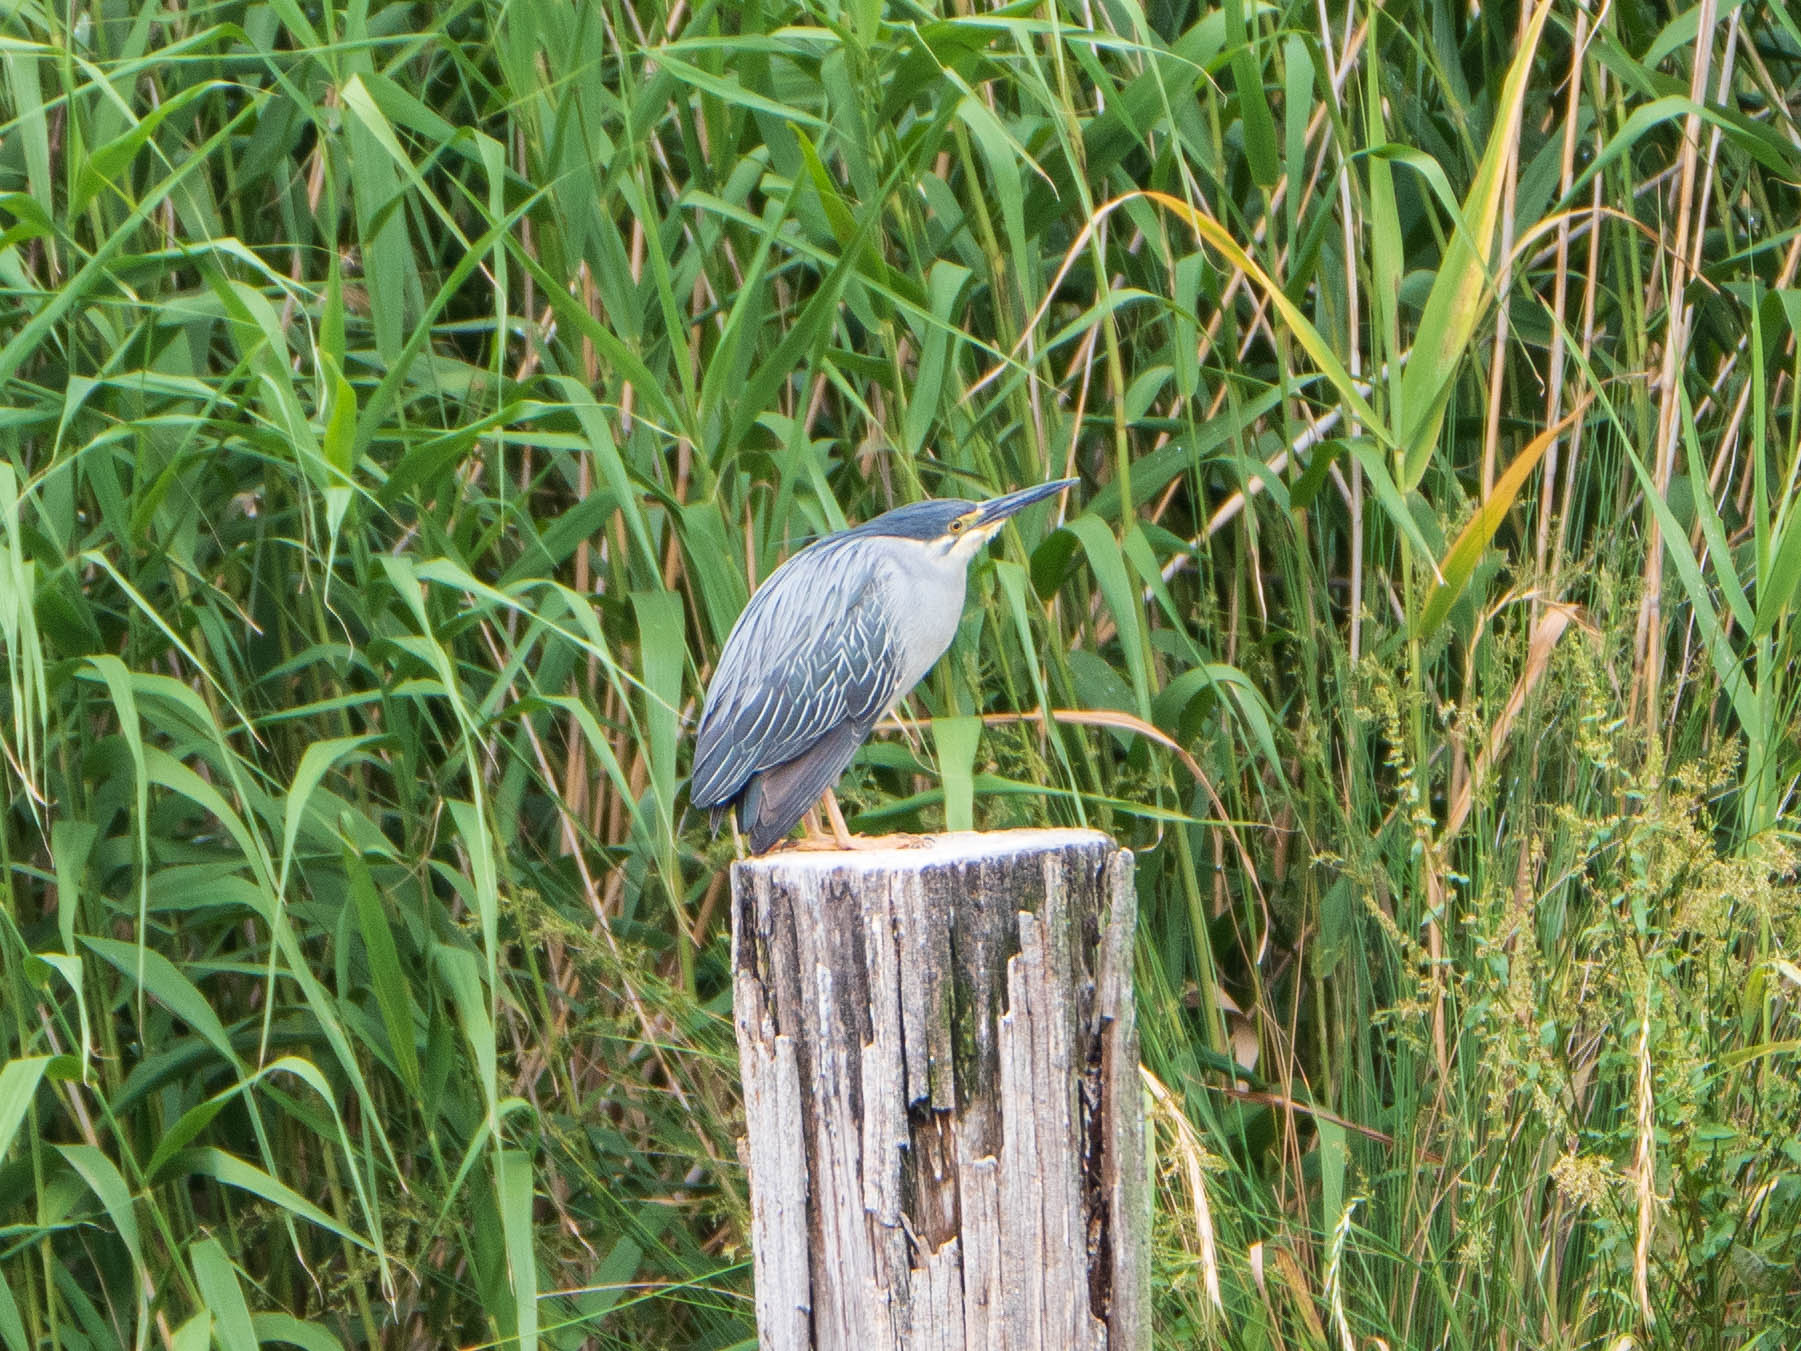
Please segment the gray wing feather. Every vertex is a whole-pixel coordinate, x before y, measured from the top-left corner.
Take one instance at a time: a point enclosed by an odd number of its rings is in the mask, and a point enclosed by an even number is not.
[[[861,728],[849,748],[850,753],[898,692],[901,657],[884,607],[882,561],[861,551],[847,552],[838,540],[826,540],[794,556],[759,588],[730,633],[710,686],[698,733],[689,797],[696,807],[721,806],[738,796],[752,776],[790,762],[846,722]]]
[[[753,853],[763,853],[785,836],[828,787],[835,783],[854,755],[869,729],[866,724],[845,720],[791,760],[753,776],[743,798],[741,815]]]

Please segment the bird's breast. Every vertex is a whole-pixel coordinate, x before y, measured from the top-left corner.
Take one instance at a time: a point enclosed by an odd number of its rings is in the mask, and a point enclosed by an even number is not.
[[[949,647],[957,631],[965,598],[966,567],[961,560],[945,560],[947,566],[920,567],[915,560],[898,560],[886,570],[887,608],[903,658],[896,699],[912,690]]]

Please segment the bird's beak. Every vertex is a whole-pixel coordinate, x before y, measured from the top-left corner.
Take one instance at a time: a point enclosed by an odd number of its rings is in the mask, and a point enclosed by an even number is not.
[[[1008,518],[1028,506],[1067,488],[1079,481],[1074,478],[1066,478],[1031,486],[984,502],[974,523],[978,529],[995,529]]]

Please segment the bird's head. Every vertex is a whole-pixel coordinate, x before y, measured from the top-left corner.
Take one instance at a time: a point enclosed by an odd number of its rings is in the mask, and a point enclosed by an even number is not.
[[[1026,507],[1074,484],[1076,479],[1061,479],[1035,485],[982,502],[959,499],[930,499],[898,508],[852,530],[852,534],[880,534],[917,541],[940,553],[966,563],[1001,527],[1007,519]]]

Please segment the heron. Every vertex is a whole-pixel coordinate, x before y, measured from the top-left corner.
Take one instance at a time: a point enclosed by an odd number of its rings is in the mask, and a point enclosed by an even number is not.
[[[757,855],[779,843],[823,795],[839,846],[852,844],[830,791],[876,723],[919,683],[950,645],[961,619],[970,561],[1015,513],[1078,482],[1068,478],[1037,484],[990,500],[930,499],[903,506],[808,545],[777,568],[754,594],[730,632],[707,690],[697,735],[689,793],[691,804],[711,811],[714,827],[729,810]]]

